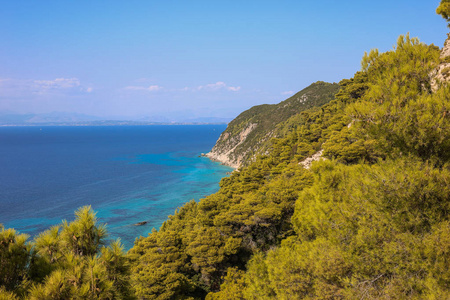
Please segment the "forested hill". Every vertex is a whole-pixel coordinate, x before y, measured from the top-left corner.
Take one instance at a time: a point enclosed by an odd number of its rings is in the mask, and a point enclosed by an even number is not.
[[[339,88],[339,84],[333,83],[334,84],[319,81],[313,84],[278,104],[270,105],[267,104],[255,106],[242,113],[228,124],[228,128],[224,131],[211,151],[207,156],[224,164],[237,168],[242,164],[246,165],[258,154],[262,154],[269,149],[272,139],[281,136],[277,126],[292,116],[309,109],[321,106],[332,100]]]
[[[160,230],[138,240],[129,255],[133,262],[133,279],[140,297],[154,299],[299,299],[448,299],[450,295],[450,178],[450,88],[443,83],[432,93],[430,73],[441,63],[439,47],[422,44],[415,38],[401,35],[394,50],[384,53],[373,50],[362,58],[362,70],[349,79],[342,80],[334,100],[317,109],[312,107],[278,125],[284,136],[273,141],[270,151],[221,181],[221,190],[197,202],[188,203],[166,221]],[[326,160],[314,163],[308,170],[300,163],[309,156],[320,151]]]
[[[269,150],[221,181],[219,191],[197,202],[192,201],[177,210],[158,230],[137,239],[133,248],[125,255],[119,241],[105,247],[105,228],[97,224],[94,214],[88,207],[80,209],[74,222],[65,222],[42,233],[32,241],[10,229],[0,228],[0,299],[251,299],[450,299],[450,86],[447,80],[450,42],[443,51],[433,45],[428,45],[408,36],[400,36],[393,50],[383,53],[373,50],[362,58],[362,69],[351,78],[342,80],[333,100],[321,106],[305,110],[276,125],[280,136],[272,141]],[[437,12],[450,22],[450,1],[442,0]],[[307,169],[303,162],[312,154],[320,158]]]

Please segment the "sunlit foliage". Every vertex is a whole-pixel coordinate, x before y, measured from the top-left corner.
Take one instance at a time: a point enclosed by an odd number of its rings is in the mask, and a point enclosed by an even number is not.
[[[442,16],[446,21],[450,22],[450,1],[448,0],[441,0],[441,1],[436,11],[436,13]],[[449,25],[450,27],[450,24]]]
[[[439,48],[421,43],[407,35],[399,38],[394,49],[385,53],[373,50],[362,58],[362,69],[351,78],[342,80],[337,94],[327,104],[302,111],[271,128],[278,138],[271,140],[265,154],[257,156],[254,161],[221,181],[219,191],[196,202],[192,200],[177,210],[158,230],[137,239],[133,248],[125,255],[119,241],[105,248],[106,229],[98,223],[89,206],[76,211],[76,220],[50,228],[29,242],[26,236],[0,226],[0,299],[165,299],[450,299],[450,88],[443,86],[433,93],[430,87],[430,74],[439,62]],[[303,167],[302,160],[320,152],[325,161],[313,162],[310,169]],[[442,0],[437,12],[448,20],[448,1]]]
[[[0,235],[0,298],[11,299],[75,299],[134,299],[134,293],[129,282],[129,264],[119,240],[113,243],[108,247],[103,246],[107,232],[103,225],[98,225],[95,214],[90,207],[83,207],[75,212],[76,218],[71,222],[64,221],[61,225],[55,226],[37,236],[33,241],[27,241],[27,235],[18,235],[14,230],[2,228]]]

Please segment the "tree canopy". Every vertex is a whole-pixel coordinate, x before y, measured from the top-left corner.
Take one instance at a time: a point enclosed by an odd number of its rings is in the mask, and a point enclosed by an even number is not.
[[[18,298],[35,299],[134,299],[134,293],[130,284],[129,264],[120,241],[115,241],[107,247],[103,246],[105,242],[106,232],[105,226],[97,224],[95,214],[89,205],[76,211],[76,217],[74,221],[70,222],[65,221],[60,225],[55,226],[40,234],[32,241],[27,241],[28,236],[18,234],[12,229],[1,229],[0,234],[0,299],[14,299]]]
[[[436,13],[440,15],[448,22],[450,22],[450,0],[441,0],[441,1],[436,11]],[[450,27],[450,24],[449,25]]]
[[[221,180],[219,191],[196,202],[192,200],[181,207],[157,230],[137,239],[133,248],[125,254],[119,240],[106,246],[107,229],[98,223],[94,213],[90,207],[79,208],[72,222],[63,221],[29,241],[28,236],[0,226],[0,299],[254,299],[450,299],[450,86],[441,86],[435,91],[431,89],[429,75],[440,62],[438,47],[425,44],[407,35],[400,36],[393,50],[382,53],[375,49],[364,55],[361,70],[351,78],[342,80],[332,100],[321,106],[299,111],[276,125],[277,136],[267,144],[267,152],[259,155],[240,170]],[[437,12],[449,20],[449,1],[442,0]],[[303,162],[315,153],[323,161],[313,162],[308,169]]]

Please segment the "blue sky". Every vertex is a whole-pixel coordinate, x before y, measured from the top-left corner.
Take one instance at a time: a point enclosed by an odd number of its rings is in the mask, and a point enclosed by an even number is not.
[[[138,119],[143,118],[164,118],[172,120],[200,117],[233,117],[251,106],[264,103],[277,103],[318,80],[334,82],[351,77],[359,69],[362,55],[374,47],[385,52],[391,49],[399,35],[408,33],[426,43],[433,43],[442,47],[448,31],[445,21],[434,12],[440,0],[414,0],[284,1],[233,1],[177,1],[173,0],[85,1],[25,1],[0,0],[0,112],[21,113],[73,112],[110,118]]]

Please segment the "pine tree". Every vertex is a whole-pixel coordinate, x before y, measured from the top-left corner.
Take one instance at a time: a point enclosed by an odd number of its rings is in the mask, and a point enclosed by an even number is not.
[[[450,0],[441,0],[441,1],[436,11],[436,13],[440,15],[448,22],[450,22]],[[450,23],[448,26],[450,27]]]

